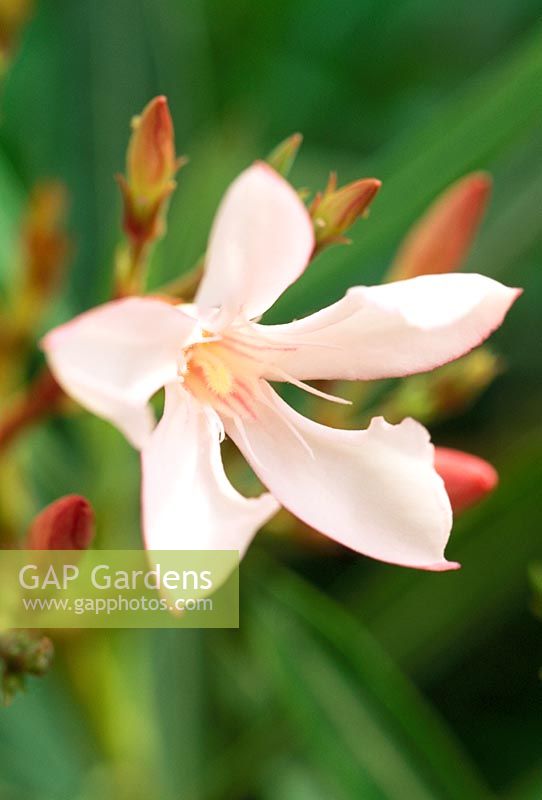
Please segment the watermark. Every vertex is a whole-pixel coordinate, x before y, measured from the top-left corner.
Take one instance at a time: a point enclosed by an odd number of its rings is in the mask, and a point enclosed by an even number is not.
[[[238,551],[145,551],[139,550],[91,551],[26,551],[0,550],[0,629],[11,628],[237,628],[239,623]]]

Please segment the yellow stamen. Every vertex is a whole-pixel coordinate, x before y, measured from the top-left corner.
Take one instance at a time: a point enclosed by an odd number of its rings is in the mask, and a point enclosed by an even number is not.
[[[208,390],[224,398],[233,390],[234,382],[234,377],[226,362],[220,355],[220,346],[213,343],[197,344],[191,348],[187,359],[188,372],[184,382],[203,379]]]

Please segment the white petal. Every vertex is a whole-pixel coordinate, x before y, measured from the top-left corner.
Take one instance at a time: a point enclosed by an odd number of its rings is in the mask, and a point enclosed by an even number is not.
[[[206,412],[200,404],[177,384],[166,386],[166,402],[163,416],[142,451],[143,486],[142,491],[144,536],[146,547],[151,550],[175,550],[179,549],[200,550],[238,550],[242,557],[256,533],[280,507],[269,493],[250,499],[245,498],[234,489],[224,473],[220,452],[218,421],[213,412]]]
[[[136,447],[140,447],[152,429],[154,422],[153,415],[147,404],[150,397],[166,383],[174,379],[182,350],[196,323],[177,308],[151,298],[129,298],[108,303],[83,314],[47,334],[41,342],[51,371],[65,391],[87,409],[115,424]]]
[[[434,450],[426,430],[411,418],[394,427],[377,417],[365,431],[335,430],[306,419],[286,405],[269,386],[264,386],[261,404],[255,407],[257,420],[243,420],[244,436],[228,422],[226,429],[260,478],[281,504],[307,524],[353,550],[383,561],[419,568],[439,570],[454,568],[455,564],[445,561],[444,552],[452,524],[450,504],[441,479],[434,470]]]
[[[259,316],[300,276],[309,261],[314,245],[313,226],[307,211],[291,185],[265,163],[257,163],[242,173],[229,188],[219,208],[212,228],[207,255],[205,273],[196,298],[197,303],[203,313],[220,309],[219,315],[214,321],[214,330],[222,328],[239,315],[249,319]]]
[[[494,280],[477,274],[428,275],[375,287],[356,287],[349,290],[343,299],[315,314],[289,324],[273,326],[251,325],[252,332],[273,343],[276,349],[268,355],[268,378],[283,380],[278,372],[282,371],[298,379],[330,379],[367,380],[401,376],[429,370],[455,359],[482,343],[502,322],[511,305],[521,292],[505,286]],[[283,350],[277,349],[279,344],[285,345]]]

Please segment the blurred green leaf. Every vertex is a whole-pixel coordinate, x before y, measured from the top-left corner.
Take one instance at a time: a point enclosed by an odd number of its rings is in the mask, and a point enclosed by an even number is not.
[[[18,235],[20,218],[24,201],[24,192],[20,182],[16,176],[4,153],[0,151],[0,286],[4,286],[7,281],[8,277],[13,277],[13,272],[17,267],[17,259]]]
[[[542,793],[542,779],[541,777],[542,763],[526,775],[521,778],[511,790],[507,792],[505,796],[506,800],[539,800]]]
[[[273,762],[270,766],[268,773],[264,778],[264,784],[262,788],[263,800],[329,800],[329,793],[325,788],[318,784],[314,770],[307,765],[292,760],[286,761]]]
[[[433,198],[452,181],[471,170],[479,168],[491,169],[491,164],[499,155],[515,145],[523,147],[526,138],[539,135],[542,105],[538,88],[542,82],[542,53],[538,29],[534,35],[529,35],[516,52],[489,68],[485,75],[470,83],[462,95],[446,101],[430,122],[418,127],[413,126],[382,156],[371,159],[370,166],[361,162],[357,167],[357,175],[370,174],[383,180],[383,187],[373,206],[370,219],[349,248],[337,248],[316,261],[300,281],[285,295],[269,315],[269,320],[293,318],[335,300],[352,284],[379,279],[385,263],[410,225],[424,210]]]
[[[363,627],[340,606],[286,571],[273,567],[257,574],[265,595],[253,601],[251,634],[264,666],[268,664],[286,712],[310,750],[312,763],[341,789],[343,797],[392,798],[483,798],[489,794],[446,728]]]
[[[183,800],[200,800],[203,796],[202,786],[208,770],[207,729],[212,723],[208,716],[208,703],[205,690],[206,672],[202,630],[173,630],[169,631],[153,631],[148,638],[154,665],[154,685],[153,696],[156,723],[159,727],[161,740],[161,768],[164,772],[164,782],[169,788],[172,798],[176,798],[180,786],[183,792]]]
[[[17,786],[23,797],[47,800],[66,800],[75,796],[86,771],[97,757],[96,744],[89,735],[88,729],[80,724],[79,709],[64,682],[57,673],[45,679],[30,682],[27,693],[18,697],[16,702],[8,709],[0,710],[0,749],[2,769],[2,780]]]

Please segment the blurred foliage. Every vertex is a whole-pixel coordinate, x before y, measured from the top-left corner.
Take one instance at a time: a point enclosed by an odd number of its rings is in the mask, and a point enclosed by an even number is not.
[[[484,798],[531,800],[542,796],[541,703],[542,627],[532,611],[529,569],[542,559],[540,528],[542,361],[540,325],[542,294],[540,211],[542,204],[542,53],[537,0],[501,0],[497,3],[433,0],[278,0],[274,3],[157,0],[42,0],[18,40],[2,89],[0,143],[0,290],[5,293],[19,261],[13,259],[27,196],[38,181],[53,179],[65,182],[69,193],[73,268],[66,292],[41,323],[42,329],[104,299],[111,292],[113,251],[120,238],[121,203],[112,175],[122,169],[130,119],[153,95],[167,94],[174,118],[179,152],[191,156],[171,205],[167,236],[156,250],[151,279],[155,287],[190,269],[203,252],[209,224],[220,195],[238,170],[297,130],[305,140],[290,177],[296,186],[323,189],[330,169],[338,169],[340,183],[373,176],[384,182],[369,216],[353,228],[353,245],[326,250],[268,316],[275,321],[296,317],[337,299],[350,284],[382,279],[406,230],[445,186],[470,170],[488,170],[494,177],[493,200],[467,267],[527,290],[491,346],[502,356],[503,371],[475,405],[432,429],[436,442],[477,452],[498,466],[502,485],[495,495],[458,521],[448,553],[465,564],[460,572],[431,575],[373,563],[343,551],[325,551],[269,533],[258,538],[242,568],[242,623],[240,631],[168,631],[71,634],[59,641],[56,670],[0,716],[0,798],[15,800],[89,800],[115,798],[266,800]],[[96,507],[99,544],[106,547],[138,546],[138,458],[107,423],[80,415],[49,423],[22,439],[13,453],[26,479],[18,486],[2,472],[2,497],[16,494],[24,521],[61,493],[84,493]]]

